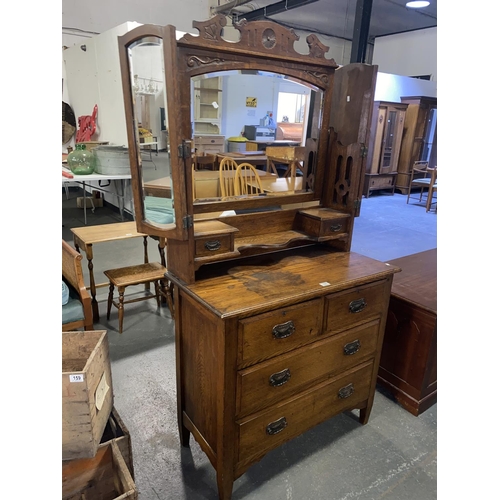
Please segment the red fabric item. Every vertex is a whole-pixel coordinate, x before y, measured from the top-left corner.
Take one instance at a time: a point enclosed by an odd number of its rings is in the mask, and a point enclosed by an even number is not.
[[[91,116],[79,116],[78,121],[79,128],[76,135],[76,143],[86,142],[91,140],[92,135],[96,132],[96,120],[98,107],[96,103]]]

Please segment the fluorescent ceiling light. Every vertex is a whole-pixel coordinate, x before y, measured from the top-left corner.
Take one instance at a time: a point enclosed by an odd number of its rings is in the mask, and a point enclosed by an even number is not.
[[[406,7],[416,9],[426,7],[431,3],[428,1],[421,0],[417,0],[415,1],[410,1],[406,3]]]

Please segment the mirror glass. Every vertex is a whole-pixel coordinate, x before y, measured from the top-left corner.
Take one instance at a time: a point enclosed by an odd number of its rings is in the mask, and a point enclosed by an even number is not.
[[[133,100],[133,114],[135,137],[137,145],[139,170],[142,181],[142,196],[143,210],[146,222],[165,228],[175,227],[175,216],[173,208],[173,194],[170,161],[170,149],[168,129],[167,102],[163,53],[163,43],[161,39],[156,37],[146,37],[129,46],[128,50]]]
[[[233,201],[265,196],[278,201],[280,196],[312,191],[321,116],[322,91],[310,85],[301,83],[285,75],[256,70],[237,70],[205,74],[191,78],[191,118],[194,150],[193,159],[193,179],[195,204],[218,200]],[[221,164],[228,169],[220,174]],[[238,172],[237,167],[243,164]]]

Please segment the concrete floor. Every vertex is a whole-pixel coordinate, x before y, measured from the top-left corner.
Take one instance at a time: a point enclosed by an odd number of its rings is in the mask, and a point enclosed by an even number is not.
[[[416,418],[378,389],[370,419],[364,427],[357,422],[357,412],[344,413],[310,430],[301,436],[272,451],[234,482],[232,500],[429,500],[437,498],[437,404]],[[93,328],[107,330],[109,337],[115,407],[131,433],[136,484],[141,500],[218,500],[215,472],[209,461],[193,438],[190,448],[181,448],[178,439],[176,412],[174,325],[166,306],[158,310],[154,300],[126,305],[123,335],[117,333],[117,311],[113,310],[110,320],[106,321],[106,304],[107,288],[98,288],[101,319]],[[352,250],[383,261],[437,247],[437,217],[435,212],[426,213],[424,204],[406,204],[406,196],[375,193],[363,200],[360,217],[356,219]],[[114,243],[105,243],[94,248],[94,271],[97,284],[105,281],[102,270],[140,262],[143,254],[142,238]],[[82,193],[71,191],[69,200],[62,196],[62,238],[72,244],[71,227],[83,226],[83,209],[76,208],[76,197]],[[88,212],[88,225],[121,222],[117,212],[105,207]],[[149,247],[150,260],[158,260],[157,244],[151,240]]]

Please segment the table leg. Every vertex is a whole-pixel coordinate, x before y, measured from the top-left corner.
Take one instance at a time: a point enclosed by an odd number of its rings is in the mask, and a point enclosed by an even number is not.
[[[124,179],[120,179],[121,194],[117,193],[118,200],[119,206],[119,211],[121,218],[122,221],[124,221],[124,211],[125,191],[125,181]]]
[[[148,236],[144,236],[143,238],[144,254],[144,262],[145,264],[149,262],[148,253],[148,240],[147,242]],[[148,291],[150,290],[150,282],[146,282],[145,285],[145,290]]]
[[[87,213],[86,208],[87,210],[86,203],[86,185],[84,181],[82,182],[83,190],[83,197],[84,215],[84,224],[87,225]]]
[[[99,316],[99,310],[98,303],[96,299],[96,287],[95,280],[93,272],[93,250],[92,245],[86,245],[85,251],[88,263],[89,276],[90,286],[91,302],[93,314],[93,321],[98,322],[100,317]]]

